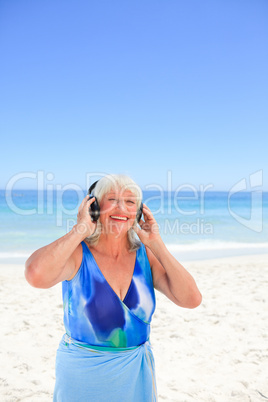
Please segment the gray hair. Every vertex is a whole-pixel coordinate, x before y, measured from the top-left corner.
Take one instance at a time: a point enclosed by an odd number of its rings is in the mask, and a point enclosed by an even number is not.
[[[113,189],[119,189],[123,191],[129,190],[135,195],[136,201],[137,209],[139,209],[142,201],[142,192],[140,188],[129,176],[121,174],[110,174],[100,179],[97,183],[95,187],[92,191],[92,193],[97,199],[99,204],[107,193]],[[140,248],[141,243],[132,227],[127,232],[129,244],[129,250],[134,251]],[[98,219],[95,232],[90,236],[86,238],[87,242],[91,245],[95,245],[98,243],[101,233],[102,229],[102,225]],[[135,219],[133,226],[137,226],[137,219]]]

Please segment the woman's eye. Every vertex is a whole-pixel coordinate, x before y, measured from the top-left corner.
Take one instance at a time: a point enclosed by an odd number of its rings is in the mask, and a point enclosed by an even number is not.
[[[134,201],[129,200],[126,202],[133,204],[134,204]]]

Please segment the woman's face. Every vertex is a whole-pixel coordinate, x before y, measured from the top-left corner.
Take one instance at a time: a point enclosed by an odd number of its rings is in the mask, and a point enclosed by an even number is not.
[[[133,226],[136,216],[137,212],[137,208],[136,197],[130,190],[124,190],[117,188],[118,189],[113,189],[104,195],[100,204],[100,221],[105,232],[106,233],[110,233],[116,235],[121,235],[126,234],[129,229]]]

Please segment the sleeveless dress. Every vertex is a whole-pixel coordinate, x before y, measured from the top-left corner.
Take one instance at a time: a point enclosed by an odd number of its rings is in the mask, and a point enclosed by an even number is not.
[[[121,300],[106,280],[87,245],[82,241],[83,257],[81,265],[73,280],[62,282],[62,289],[64,313],[64,322],[66,333],[63,337],[57,350],[56,365],[56,379],[53,402],[78,402],[91,401],[102,402],[106,401],[117,402],[124,400],[131,402],[140,402],[157,401],[157,395],[155,379],[154,360],[149,338],[150,334],[150,324],[155,308],[155,296],[151,271],[144,244],[136,252],[136,259],[132,279],[125,298]]]

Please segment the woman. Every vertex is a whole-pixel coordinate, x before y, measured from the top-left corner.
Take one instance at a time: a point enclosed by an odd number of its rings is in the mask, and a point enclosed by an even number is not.
[[[93,196],[86,196],[78,210],[77,223],[69,233],[52,243],[34,252],[26,262],[26,278],[31,285],[41,288],[48,288],[62,281],[64,312],[64,321],[66,332],[61,341],[57,352],[56,367],[56,381],[54,393],[54,401],[71,402],[93,401],[100,402],[105,401],[116,402],[124,400],[136,402],[157,401],[154,366],[154,360],[149,340],[151,319],[155,308],[155,299],[154,288],[162,292],[178,306],[193,308],[201,304],[201,295],[192,277],[178,261],[169,253],[160,236],[157,224],[149,208],[142,203],[141,190],[129,176],[119,175],[110,175],[101,179],[94,185]],[[140,219],[142,212],[145,220]]]

